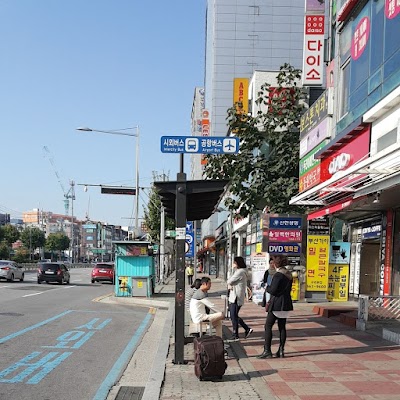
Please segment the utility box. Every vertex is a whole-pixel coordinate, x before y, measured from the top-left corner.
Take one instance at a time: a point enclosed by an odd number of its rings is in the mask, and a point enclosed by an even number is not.
[[[118,297],[151,297],[154,292],[155,282],[155,267],[150,242],[136,241],[114,241],[115,249],[115,295]]]

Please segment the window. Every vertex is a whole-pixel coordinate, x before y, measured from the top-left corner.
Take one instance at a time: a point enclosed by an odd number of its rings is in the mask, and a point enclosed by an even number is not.
[[[391,145],[396,143],[397,141],[397,127],[389,132],[382,136],[377,140],[377,151],[378,153]]]
[[[339,115],[339,119],[340,119],[346,115],[348,111],[349,99],[349,94],[350,72],[350,62],[347,62],[343,67],[341,71],[340,84],[340,95],[339,99],[340,101],[339,108],[340,112]]]

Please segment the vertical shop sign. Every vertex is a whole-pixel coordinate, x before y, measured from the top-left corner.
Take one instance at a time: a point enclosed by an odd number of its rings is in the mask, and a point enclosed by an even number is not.
[[[390,295],[391,289],[391,265],[392,259],[391,255],[392,249],[393,227],[393,211],[388,209],[387,214],[386,239],[385,248],[385,256],[386,254],[384,265],[384,280],[383,295]]]
[[[340,264],[329,264],[328,284],[327,299],[334,301],[348,301],[348,291],[349,269],[349,265]]]
[[[251,273],[252,299],[254,303],[258,304],[262,302],[264,292],[264,288],[260,285],[262,284],[265,271],[268,269],[269,259],[268,253],[255,253],[251,254]]]
[[[248,87],[249,85],[248,78],[234,78],[233,97],[233,104],[236,109],[237,113],[243,113],[248,114]]]
[[[356,296],[357,295],[359,294],[360,278],[361,257],[361,243],[357,243],[356,245],[355,254],[355,260],[354,279],[354,285],[353,292]]]
[[[330,240],[329,236],[325,236],[309,235],[307,239],[307,254],[306,275],[307,273],[306,282],[306,290],[311,291],[327,291],[328,282],[329,249]]]
[[[202,113],[202,131],[201,133],[203,137],[207,137],[210,136],[210,128],[209,111],[206,109],[204,109]],[[204,168],[204,167],[207,163],[207,161],[205,157],[205,154],[202,154],[201,157],[201,163],[203,170]]]
[[[385,14],[388,19],[394,19],[400,12],[400,2],[397,0],[385,0]]]
[[[324,64],[323,60],[324,56],[324,23],[325,19],[324,15],[305,15],[305,33],[304,40],[303,63],[303,67],[302,82],[303,86],[321,86],[323,83],[323,76]]]
[[[370,32],[370,19],[364,16],[358,24],[354,32],[351,45],[351,54],[353,60],[357,60],[362,54],[367,46]]]
[[[297,278],[293,278],[291,293],[291,297],[293,301],[298,301],[300,297],[300,286],[299,279]]]

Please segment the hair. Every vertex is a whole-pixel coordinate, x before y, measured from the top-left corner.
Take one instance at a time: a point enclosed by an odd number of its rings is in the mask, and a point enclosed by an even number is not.
[[[198,278],[196,279],[195,280],[191,286],[191,288],[199,289],[201,285],[201,279]]]
[[[276,265],[277,268],[284,267],[288,265],[288,260],[287,256],[281,255],[274,257],[274,261]]]
[[[234,258],[234,262],[236,262],[237,266],[237,268],[246,268],[246,265],[244,260],[243,257],[242,257],[239,256]]]
[[[201,285],[206,284],[212,280],[208,277],[202,277],[201,280]]]

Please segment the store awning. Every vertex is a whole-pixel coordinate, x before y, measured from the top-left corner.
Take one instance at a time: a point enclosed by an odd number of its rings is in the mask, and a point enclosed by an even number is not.
[[[338,211],[340,211],[350,206],[354,200],[352,199],[348,199],[346,200],[341,202],[330,206],[325,207],[309,214],[308,213],[307,220],[311,220],[324,216],[332,214]]]

